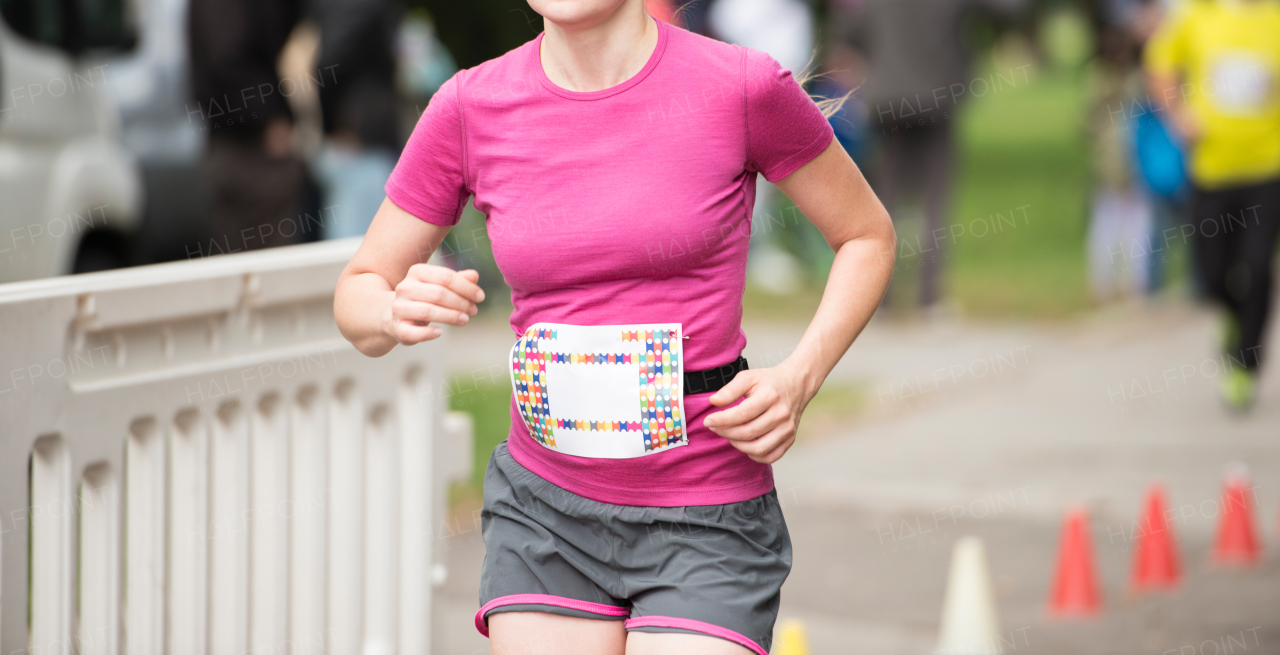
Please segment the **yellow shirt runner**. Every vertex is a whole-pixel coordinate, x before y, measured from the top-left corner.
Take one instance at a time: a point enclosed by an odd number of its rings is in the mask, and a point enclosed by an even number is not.
[[[1197,186],[1208,190],[1256,183],[1280,177],[1280,3],[1275,0],[1184,0],[1149,41],[1144,52],[1145,67],[1155,75],[1181,77],[1179,94],[1202,130],[1191,151],[1189,172]]]

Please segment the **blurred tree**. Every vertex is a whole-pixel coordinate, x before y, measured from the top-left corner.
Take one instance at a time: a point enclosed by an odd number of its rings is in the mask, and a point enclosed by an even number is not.
[[[1085,14],[1077,7],[1063,6],[1044,15],[1040,23],[1039,35],[1040,47],[1050,65],[1054,68],[1064,70],[1078,70],[1093,56],[1096,47],[1093,27]]]

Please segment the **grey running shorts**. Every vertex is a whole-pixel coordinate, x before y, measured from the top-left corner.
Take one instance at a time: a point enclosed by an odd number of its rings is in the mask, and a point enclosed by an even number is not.
[[[504,440],[493,452],[485,474],[482,533],[486,548],[480,587],[480,608],[474,621],[478,630],[488,637],[488,617],[496,612],[533,611],[596,619],[625,621],[625,629],[652,632],[689,632],[727,639],[761,655],[768,655],[782,587],[792,565],[791,543],[775,490],[753,499],[724,505],[667,507],[613,505],[583,498],[549,482],[514,461]]]

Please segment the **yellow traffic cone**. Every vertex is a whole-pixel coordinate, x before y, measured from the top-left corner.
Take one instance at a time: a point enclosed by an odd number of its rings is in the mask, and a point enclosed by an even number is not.
[[[1001,652],[1000,628],[986,555],[982,541],[977,537],[965,536],[955,542],[945,595],[937,655],[994,655]]]
[[[801,621],[794,619],[788,619],[781,622],[778,627],[778,637],[776,647],[774,651],[774,655],[810,655],[804,625]]]

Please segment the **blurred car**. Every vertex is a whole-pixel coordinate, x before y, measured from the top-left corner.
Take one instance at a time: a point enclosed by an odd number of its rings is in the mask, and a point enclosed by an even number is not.
[[[187,114],[188,81],[185,20],[186,0],[154,0],[144,3],[121,0],[0,0],[0,191],[0,283],[188,257],[199,251],[207,214],[206,193],[199,167],[203,141],[198,122]]]
[[[119,116],[104,93],[108,71],[96,53],[130,48],[134,44],[122,5],[111,11],[110,2],[65,4],[52,0],[0,0],[0,133],[0,281],[13,281],[123,265],[128,255],[127,237],[141,222],[142,185],[137,160],[119,144]]]

